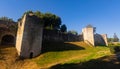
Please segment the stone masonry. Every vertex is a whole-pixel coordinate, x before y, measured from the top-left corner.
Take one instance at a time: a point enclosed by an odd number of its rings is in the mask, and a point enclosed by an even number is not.
[[[18,29],[15,28],[17,23],[16,22],[12,22],[1,20],[0,21],[0,45],[7,44],[5,45],[10,44],[14,45],[15,44],[16,34],[16,30]]]
[[[37,56],[41,53],[42,41],[43,27],[43,26],[40,21],[40,19],[38,19],[35,15],[31,14],[26,14],[18,24],[18,28],[16,42],[16,48],[18,52],[18,54],[20,57],[27,58],[31,58]]]
[[[83,37],[84,41],[89,44],[95,46],[94,39],[94,32],[92,27],[87,27],[82,29]]]
[[[84,28],[83,27],[82,32],[84,43],[85,41],[88,45],[89,44],[93,46],[102,45],[108,46],[107,37],[107,35],[105,34],[95,34],[95,33],[94,29],[95,31],[94,27],[90,26],[88,28],[88,26]]]

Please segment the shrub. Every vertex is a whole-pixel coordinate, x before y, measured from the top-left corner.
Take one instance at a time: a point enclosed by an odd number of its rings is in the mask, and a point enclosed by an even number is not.
[[[119,52],[120,52],[120,46],[109,46],[110,50],[111,53],[115,54]]]
[[[107,45],[112,46],[114,45],[114,44],[112,42]]]

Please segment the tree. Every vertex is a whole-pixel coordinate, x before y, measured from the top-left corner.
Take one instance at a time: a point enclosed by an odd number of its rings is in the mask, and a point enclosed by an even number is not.
[[[88,28],[92,28],[94,27],[90,24],[89,24],[85,27]]]
[[[55,18],[55,22],[53,24],[53,28],[58,30],[59,29],[60,29],[61,22],[61,18],[57,16]]]
[[[71,30],[67,32],[74,35],[78,35],[77,31]]]
[[[61,18],[57,16],[54,14],[49,13],[45,13],[43,18],[44,22],[44,26],[46,27],[50,27],[50,29],[58,29],[56,30],[60,29],[61,22]]]
[[[38,17],[43,20],[44,14],[39,11],[37,11],[33,13]]]
[[[96,27],[93,27],[93,32],[96,33]]]
[[[32,11],[28,11],[24,13],[22,17],[23,18],[24,15],[27,14],[31,13],[38,17],[42,22],[43,24],[44,22],[44,29],[58,30],[60,29],[61,22],[61,18],[58,16],[54,14],[50,13],[46,13],[44,14],[39,11],[34,12]],[[22,20],[21,19],[22,18],[19,19],[18,20],[18,21]]]
[[[115,32],[113,36],[114,39],[113,40],[114,42],[118,42],[119,40],[119,39],[116,34]]]
[[[114,38],[107,38],[108,42],[113,42]]]
[[[60,29],[62,33],[63,32],[67,32],[67,28],[65,24],[63,24]]]
[[[54,16],[50,13],[45,13],[43,18],[44,22],[44,27],[50,27],[48,28],[53,29],[52,25],[53,27],[52,23],[53,25],[53,20]]]
[[[32,13],[34,12],[31,10],[27,11],[23,14],[27,14]]]
[[[21,18],[18,19],[18,21],[22,21],[21,20],[24,16],[26,14],[33,13],[34,14],[32,10],[27,10],[29,11],[24,12]]]
[[[5,17],[1,17],[0,20],[11,22],[14,22],[13,19],[9,18],[4,16]]]

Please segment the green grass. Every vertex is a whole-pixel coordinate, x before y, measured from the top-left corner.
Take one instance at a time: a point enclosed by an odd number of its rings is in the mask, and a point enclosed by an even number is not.
[[[45,52],[41,54],[43,55],[36,57],[38,58],[33,59],[39,66],[39,67],[43,68],[47,68],[58,64],[67,64],[76,63],[85,62],[90,60],[99,58],[105,56],[111,55],[110,51],[108,47],[99,46],[95,47],[88,46],[88,45],[82,42],[69,42],[71,43],[67,43],[61,44],[63,43],[57,43],[52,45],[48,44],[50,45],[47,45],[51,47],[49,48],[50,51],[47,51],[47,48],[46,49],[47,52],[44,51]],[[77,47],[72,47],[72,46],[76,46]],[[79,49],[74,49],[74,48],[78,48]],[[57,48],[57,50],[55,49],[53,48]],[[67,46],[69,49],[66,48]],[[62,48],[63,48],[62,50],[61,48]],[[65,48],[65,51],[64,49]],[[51,50],[50,49],[51,48]]]
[[[38,57],[31,59],[26,59],[22,60],[16,59],[19,57],[16,54],[17,52],[15,48],[16,47],[10,46],[11,47],[7,46],[0,46],[0,68],[5,69],[4,67],[10,68],[13,69],[17,69],[15,68],[20,69],[20,68],[27,69],[41,69],[41,68],[45,69],[49,68],[50,69],[97,69],[95,68],[103,65],[103,68],[106,62],[104,62],[100,60],[97,59],[101,58],[102,58],[102,57],[111,55],[109,47],[101,46],[93,47],[88,45],[83,42],[69,42],[61,43],[63,42],[59,43],[52,43],[46,42],[48,43],[44,43],[42,47],[42,53]],[[113,64],[109,66],[115,65]],[[108,66],[110,65],[105,65]],[[101,69],[103,69],[102,67]],[[12,67],[14,68],[11,68]]]
[[[66,63],[77,63],[84,62],[88,61],[92,59],[95,59],[105,56],[112,54],[109,52],[109,48],[105,47],[95,47],[97,48],[89,49],[85,50],[84,53],[80,53],[82,54],[87,54],[87,56],[83,58],[75,59],[68,62]],[[87,53],[85,53],[85,52],[86,52]]]

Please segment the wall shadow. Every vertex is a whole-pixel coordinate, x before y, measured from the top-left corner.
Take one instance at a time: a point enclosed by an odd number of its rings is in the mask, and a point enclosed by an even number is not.
[[[5,58],[4,59],[5,56],[3,55],[8,55],[12,52],[14,51],[11,51],[15,49],[12,49],[16,47],[13,45],[0,45],[0,60],[4,60]],[[8,48],[8,49],[7,50],[7,48]],[[16,51],[15,50],[15,52],[16,52]]]
[[[0,60],[4,60],[3,54],[5,54],[1,51],[1,47],[0,50]]]
[[[0,49],[8,48],[15,47],[15,45],[0,45]]]
[[[120,62],[115,58],[117,57],[106,56],[98,59],[94,59],[86,62],[81,63],[77,63],[75,64],[76,63],[68,64],[59,64],[52,67],[49,69],[120,69]]]
[[[53,51],[60,51],[73,50],[84,50],[86,48],[83,48],[83,47],[72,44],[68,43],[60,42],[44,42],[42,45],[42,53]]]
[[[0,60],[2,60],[3,59],[1,53],[1,49],[0,51]]]
[[[1,56],[0,56],[0,60],[6,60]]]

